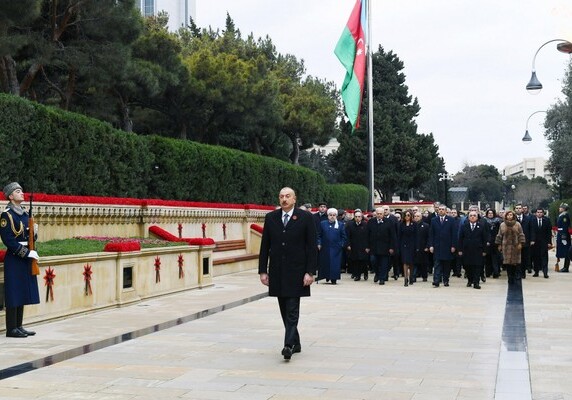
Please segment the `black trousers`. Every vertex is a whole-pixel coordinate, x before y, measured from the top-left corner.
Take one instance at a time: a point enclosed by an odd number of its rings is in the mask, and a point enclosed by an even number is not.
[[[367,260],[350,260],[349,262],[351,273],[355,276],[361,277],[362,274],[367,274],[368,270],[368,264]]]
[[[548,273],[548,249],[543,249],[537,248],[532,250],[532,254],[533,266],[535,273],[542,271],[546,276]]]
[[[6,331],[8,332],[16,328],[22,327],[23,321],[23,316],[24,306],[18,306],[16,307],[6,307],[5,317],[6,323]]]
[[[281,315],[285,329],[284,346],[289,346],[300,345],[300,340],[299,333],[297,328],[299,319],[300,297],[278,297],[278,301]]]

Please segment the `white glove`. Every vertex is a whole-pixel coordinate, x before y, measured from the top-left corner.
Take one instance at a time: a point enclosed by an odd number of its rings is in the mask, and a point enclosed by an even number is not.
[[[562,240],[562,243],[565,247],[567,244],[567,240]]]
[[[34,250],[31,250],[28,255],[28,256],[26,257],[35,259],[39,261],[39,257],[38,253]]]
[[[39,227],[37,223],[34,223],[34,231],[36,235],[38,233],[38,229]]]

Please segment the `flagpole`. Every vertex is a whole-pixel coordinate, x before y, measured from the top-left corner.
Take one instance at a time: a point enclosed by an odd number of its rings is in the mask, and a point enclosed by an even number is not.
[[[370,200],[369,210],[373,210],[375,203],[375,198],[374,193],[375,189],[374,182],[374,151],[373,128],[373,109],[372,76],[372,69],[371,32],[372,31],[371,24],[371,0],[365,0],[367,5],[366,15],[367,13],[367,38],[366,42],[367,46],[367,82],[368,104],[368,168],[369,166],[368,176],[369,180],[368,185]]]

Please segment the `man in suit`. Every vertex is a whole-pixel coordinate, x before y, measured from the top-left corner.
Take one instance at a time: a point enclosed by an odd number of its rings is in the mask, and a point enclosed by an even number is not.
[[[475,211],[470,211],[468,217],[468,222],[462,225],[460,229],[458,247],[458,254],[462,259],[467,275],[467,287],[473,286],[476,289],[480,289],[480,280],[483,270],[489,234],[482,221],[478,220],[478,213]]]
[[[415,283],[417,276],[420,276],[424,282],[427,281],[428,274],[427,267],[429,263],[429,249],[428,242],[430,225],[423,221],[422,214],[417,210],[414,215],[414,220],[417,225],[416,235],[413,278],[412,279]]]
[[[517,277],[520,273],[520,275],[523,279],[526,278],[526,273],[532,273],[531,260],[531,246],[534,242],[534,231],[532,228],[532,218],[528,215],[524,213],[524,206],[521,204],[515,204],[515,212],[517,221],[521,224],[522,229],[525,236],[525,242],[522,247],[521,252],[521,262],[520,271],[517,272]]]
[[[534,232],[535,239],[532,245],[531,250],[534,268],[534,277],[539,277],[539,272],[542,268],[544,278],[548,278],[548,250],[552,248],[552,232],[550,220],[544,216],[544,210],[539,207],[536,211],[536,215],[532,222],[532,228]]]
[[[328,220],[327,211],[327,204],[324,202],[320,202],[318,205],[318,210],[315,214],[314,212],[313,216],[316,228],[316,232],[318,232],[320,225],[322,221],[326,221]]]
[[[458,237],[454,222],[451,217],[446,215],[447,210],[445,205],[439,205],[438,212],[438,216],[433,218],[430,226],[429,239],[429,249],[433,256],[434,269],[433,272],[433,287],[439,287],[441,280],[447,288],[449,281],[451,270],[451,264],[453,260]]]
[[[374,255],[374,261],[373,270],[375,274],[373,280],[374,283],[379,282],[380,285],[384,285],[388,278],[390,257],[394,252],[397,245],[397,235],[393,220],[387,216],[384,216],[383,207],[379,207],[375,209],[376,217],[369,220],[367,224],[368,234],[368,245],[366,251],[370,254]]]
[[[311,214],[295,207],[296,195],[293,189],[286,187],[279,192],[280,208],[271,212],[266,215],[262,236],[259,258],[259,269],[260,281],[269,288],[269,296],[277,297],[281,315],[285,329],[284,346],[281,353],[285,360],[290,360],[293,353],[301,352],[300,336],[297,328],[299,319],[300,297],[310,296],[310,286],[314,281],[314,275],[317,262],[317,235],[314,221]]]
[[[346,230],[348,242],[347,249],[349,253],[349,263],[351,267],[351,271],[355,281],[360,281],[362,273],[366,281],[368,278],[368,267],[369,255],[366,250],[368,247],[368,230],[367,223],[363,222],[363,216],[362,212],[356,210],[354,213],[354,221],[349,221],[346,225]]]

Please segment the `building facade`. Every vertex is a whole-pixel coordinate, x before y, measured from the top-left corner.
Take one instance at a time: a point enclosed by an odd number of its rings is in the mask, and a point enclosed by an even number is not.
[[[523,161],[513,165],[506,166],[503,170],[503,175],[509,177],[525,176],[531,179],[537,177],[541,177],[545,179],[549,185],[553,184],[554,182],[549,172],[546,168],[546,159],[539,157],[537,158],[524,158]]]
[[[150,16],[157,15],[159,12],[164,11],[168,13],[169,17],[168,27],[169,31],[176,31],[181,27],[188,25],[190,17],[196,22],[196,0],[140,0],[140,9],[143,16]]]

